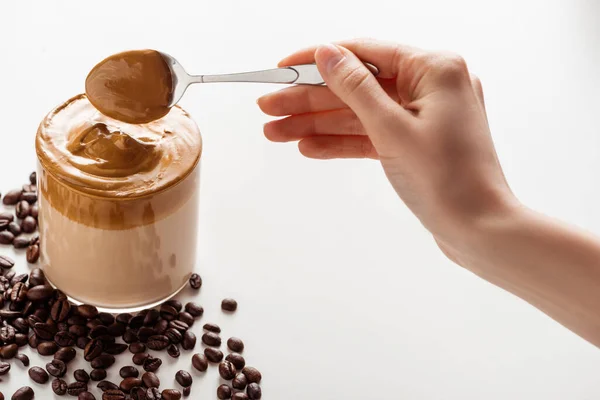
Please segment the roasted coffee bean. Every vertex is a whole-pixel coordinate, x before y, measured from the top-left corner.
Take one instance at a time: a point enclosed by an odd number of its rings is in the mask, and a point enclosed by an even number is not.
[[[43,271],[39,268],[35,268],[30,272],[30,276],[29,281],[32,286],[42,285],[45,284],[45,275]]]
[[[133,329],[137,329],[142,328],[145,317],[145,315],[139,314],[130,319],[128,326]]]
[[[112,343],[105,346],[105,352],[112,355],[117,355],[123,353],[128,348],[127,344],[119,343]]]
[[[134,342],[129,345],[129,351],[134,354],[146,352],[146,345],[140,342]]]
[[[246,366],[242,371],[247,378],[249,383],[260,383],[262,376],[260,372],[255,368]]]
[[[158,320],[160,316],[159,311],[155,309],[150,309],[146,315],[145,316],[143,324],[146,326],[153,326]]]
[[[10,257],[6,256],[0,255],[0,268],[5,269],[9,269],[13,267],[15,263]]]
[[[146,392],[146,399],[149,400],[160,400],[162,399],[162,395],[160,390],[159,389],[155,387],[150,387],[152,388],[148,388]]]
[[[106,326],[102,325],[99,325],[91,329],[89,334],[90,338],[95,339],[99,337],[104,335],[108,335],[108,330]]]
[[[30,288],[27,292],[27,298],[32,301],[41,301],[46,300],[52,297],[54,290],[51,286],[41,285],[37,285]]]
[[[91,365],[91,367],[95,369],[98,368],[106,369],[113,365],[115,361],[115,357],[113,355],[107,354],[101,354],[92,360]]]
[[[203,307],[196,303],[192,302],[188,302],[185,306],[185,311],[187,312],[194,317],[199,317],[203,315],[204,311]]]
[[[91,361],[101,354],[104,350],[104,346],[102,342],[96,339],[90,341],[84,350],[84,359],[87,361]]]
[[[7,220],[0,219],[0,231],[8,230],[12,232],[11,233],[15,234],[9,228],[11,224],[14,224],[14,222],[12,223]],[[18,224],[17,225],[18,227]],[[19,229],[20,231],[20,228]]]
[[[138,342],[139,340],[139,338],[137,334],[131,329],[127,328],[126,332],[124,333],[122,338],[124,342],[129,344],[134,342]]]
[[[33,328],[34,331],[38,338],[44,340],[52,340],[57,332],[57,330],[56,326],[51,324],[45,323],[36,323]]]
[[[149,356],[149,354],[145,353],[137,353],[133,355],[132,360],[134,364],[139,365],[143,365],[145,361]]]
[[[234,352],[241,353],[244,349],[244,344],[242,340],[236,337],[232,337],[228,339],[227,344],[228,348],[232,351]]]
[[[115,318],[112,314],[104,312],[100,313],[98,313],[97,318],[101,321],[102,325],[108,326],[115,322]]]
[[[87,336],[89,331],[87,327],[83,325],[70,325],[68,331],[69,333],[77,338],[85,336]]]
[[[171,299],[166,301],[162,304],[168,305],[172,307],[178,312],[179,312],[183,309],[183,305],[179,300],[175,299]]]
[[[9,344],[5,345],[2,347],[0,347],[0,358],[6,359],[10,359],[16,356],[17,352],[18,352],[18,348],[17,344],[13,343],[14,344]]]
[[[176,374],[175,379],[176,377],[176,380],[181,386],[186,387],[191,386],[193,382],[192,375],[188,372],[183,370],[179,370]]]
[[[35,334],[31,334],[28,339],[28,343],[31,348],[37,348],[40,343],[40,341]]]
[[[32,388],[27,386],[25,386],[20,388],[12,395],[11,400],[31,400],[34,398],[35,394]]]
[[[119,375],[123,378],[127,378],[132,377],[136,378],[140,375],[138,369],[133,366],[123,366],[119,371]]]
[[[130,396],[132,400],[147,400],[146,393],[146,388],[140,387],[134,387],[130,392]]]
[[[221,384],[217,389],[217,398],[222,400],[229,399],[231,398],[232,392],[231,388],[227,385],[225,384]]]
[[[20,200],[24,200],[31,204],[37,202],[37,194],[34,192],[22,192],[20,196]]]
[[[116,317],[116,322],[118,322],[127,325],[131,319],[132,317],[132,315],[128,313],[121,313],[123,314],[118,314]]]
[[[67,364],[71,361],[76,357],[76,350],[72,347],[63,347],[58,350],[54,355],[54,359],[57,359],[62,361]]]
[[[14,216],[11,212],[7,211],[2,211],[4,212],[0,212],[0,220],[4,220],[10,222],[11,222],[14,220]]]
[[[115,384],[109,381],[103,380],[97,384],[97,387],[104,392],[110,391],[113,390],[119,390],[118,386]]]
[[[60,322],[56,324],[59,333],[60,332],[68,332],[68,324],[65,322]]]
[[[67,323],[70,325],[80,325],[85,326],[89,320],[84,317],[76,313],[74,313],[67,319]]]
[[[91,393],[86,391],[81,393],[78,396],[78,400],[96,400],[95,396]]]
[[[82,336],[78,338],[76,342],[76,346],[81,349],[84,350],[91,340],[86,336]]]
[[[141,386],[142,382],[140,378],[134,377],[125,377],[121,382],[119,386],[120,390],[121,390],[126,393],[130,392],[132,388]]]
[[[28,356],[22,353],[20,353],[16,355],[15,358],[21,362],[24,367],[28,367],[30,363]]]
[[[247,384],[247,380],[246,376],[242,373],[241,372],[237,374],[233,380],[232,383],[233,388],[239,390],[243,390],[246,388]]]
[[[245,361],[244,357],[237,353],[232,353],[227,355],[226,360],[231,362],[236,368],[238,370],[242,370],[245,366]]]
[[[167,304],[162,304],[160,308],[160,317],[167,321],[169,321],[173,320],[177,317],[178,313],[178,311],[173,307]]]
[[[183,397],[188,397],[190,395],[191,391],[191,386],[187,386],[189,387],[184,387],[182,391]]]
[[[164,334],[168,328],[168,321],[164,319],[160,319],[154,326],[154,330],[156,334]]]
[[[15,237],[19,236],[22,232],[21,227],[17,222],[10,222],[8,225],[8,229]],[[0,221],[1,224],[3,222],[1,221]]]
[[[148,388],[154,387],[157,388],[160,386],[160,381],[156,374],[152,372],[145,372],[142,376],[142,380],[144,385]]]
[[[48,382],[49,378],[48,374],[45,370],[40,367],[36,366],[29,368],[28,374],[31,379],[35,382],[40,384],[44,384]]]
[[[38,317],[42,322],[47,320],[49,318],[50,312],[49,314],[49,309],[45,307],[41,308],[37,308],[34,313],[34,315]]]
[[[221,331],[220,327],[218,325],[211,323],[205,323],[203,327],[204,330],[215,333],[220,333]]]
[[[107,374],[106,370],[102,369],[93,369],[90,373],[90,379],[96,381],[101,381],[105,379],[107,375]]]
[[[21,224],[21,228],[22,232],[27,233],[33,233],[37,228],[37,223],[36,219],[31,216],[27,216],[23,220]],[[29,245],[29,241],[27,241],[27,245]],[[14,242],[15,246],[16,248],[16,242],[15,244]],[[26,247],[28,246],[23,246]]]
[[[28,202],[24,200],[17,202],[15,209],[15,213],[17,217],[17,218],[22,219],[30,215],[30,206]]]
[[[169,339],[169,341],[174,344],[177,344],[181,342],[183,338],[183,336],[180,331],[174,328],[170,328],[165,332],[165,336]]]
[[[37,349],[37,350],[40,355],[47,356],[55,354],[58,350],[58,346],[53,342],[43,342],[38,344]]]
[[[39,246],[34,244],[35,245],[31,245],[27,248],[26,255],[26,259],[28,263],[32,264],[37,262],[40,256],[40,253]]]
[[[58,322],[66,320],[70,311],[70,305],[67,299],[58,299],[53,305],[50,313],[52,320]]]
[[[102,322],[98,319],[95,319],[87,321],[86,326],[90,331],[95,328],[99,326],[104,326]]]
[[[144,327],[139,328],[137,334],[138,337],[140,342],[146,343],[150,337],[156,334],[156,333],[152,327],[142,326]]]
[[[245,393],[241,392],[237,392],[232,395],[232,400],[249,400],[249,398]]]
[[[207,345],[210,346],[219,347],[221,344],[221,340],[220,336],[212,332],[207,332],[203,334],[202,338],[202,342]]]
[[[222,300],[221,306],[222,310],[230,312],[232,312],[236,311],[237,307],[237,301],[231,298],[227,298]]]
[[[194,273],[190,276],[189,281],[190,285],[192,288],[197,290],[201,288],[202,284],[202,280],[199,274]]]
[[[30,314],[27,318],[28,325],[32,328],[34,327],[36,323],[41,323],[42,321],[37,315],[33,314],[31,316]],[[29,292],[28,290],[28,295],[31,290],[31,288]]]
[[[62,396],[66,394],[67,390],[67,384],[64,380],[57,378],[52,381],[52,389],[54,393],[60,396]]]
[[[170,344],[167,348],[167,354],[173,358],[177,358],[180,356],[180,352],[179,347],[175,344]]]
[[[189,327],[191,327],[192,326],[194,322],[194,318],[192,315],[185,311],[184,311],[180,313],[179,312],[178,320],[184,323]]]
[[[163,335],[154,335],[150,337],[149,338],[147,342],[147,346],[149,349],[156,350],[162,350],[166,348],[169,344],[169,339],[167,336]]]
[[[13,321],[13,326],[17,333],[28,333],[30,328],[28,322],[23,318],[18,318]]]
[[[231,380],[236,377],[237,371],[234,365],[230,362],[225,360],[226,361],[222,361],[219,365],[219,373],[221,377],[225,380]]]
[[[213,348],[209,347],[204,350],[204,353],[209,362],[216,363],[222,362],[223,358],[223,354],[220,350]]]
[[[39,235],[36,234],[31,237],[30,242],[31,245],[40,245]],[[35,209],[37,209],[37,206],[34,206]],[[37,215],[37,212],[36,213]]]
[[[49,374],[55,377],[62,377],[65,375],[67,368],[65,363],[61,360],[57,359],[53,359],[51,362],[46,364],[46,369]]]
[[[8,326],[2,326],[0,329],[0,341],[4,343],[13,343],[15,338],[16,331],[14,327],[10,325],[6,325]]]
[[[27,334],[20,333],[16,333],[18,334],[15,334],[15,344],[19,347],[25,346],[28,342],[28,338]]]
[[[173,320],[169,322],[169,328],[173,328],[178,330],[179,331],[183,334],[185,331],[189,329],[189,326],[184,322],[180,320]]]
[[[77,396],[81,393],[87,391],[87,384],[83,382],[74,382],[67,385],[67,393],[71,396]]]
[[[195,369],[201,372],[205,372],[207,370],[208,366],[208,362],[207,357],[203,354],[197,353],[193,355],[192,360],[192,364]]]
[[[85,304],[81,304],[83,305],[79,305],[76,309],[78,314],[83,317],[88,319],[92,319],[96,317],[98,315],[98,311],[96,307],[91,305]]]
[[[19,202],[21,194],[22,194],[22,190],[18,189],[14,189],[16,190],[12,190],[5,194],[3,200],[3,204],[8,205],[15,205]]]
[[[28,279],[28,274],[23,273],[16,275],[18,274],[13,275],[10,279],[10,284],[14,286],[17,282],[26,283]],[[11,271],[9,272],[13,273],[16,271]]]
[[[27,297],[27,287],[22,282],[18,282],[13,286],[11,294],[11,301],[15,303],[20,303],[24,301]]]
[[[79,382],[83,382],[86,383],[90,380],[90,376],[85,370],[81,369],[78,369],[74,371],[73,375],[75,380]]]
[[[125,394],[120,390],[116,389],[118,390],[108,390],[103,392],[102,396],[102,400],[124,400],[127,398]]]
[[[75,337],[67,331],[60,331],[54,336],[54,340],[59,346],[63,347],[72,346],[75,344]]]
[[[0,244],[12,244],[15,237],[13,233],[9,231],[5,230],[0,232]]]
[[[7,374],[10,370],[11,366],[10,364],[6,362],[0,361],[0,376]]]
[[[152,356],[148,356],[144,362],[143,365],[144,370],[150,372],[156,372],[160,367],[162,363],[162,359],[156,358]]]
[[[191,350],[195,348],[196,342],[197,340],[195,335],[191,330],[187,330],[189,331],[186,331],[183,337],[182,344],[182,348],[186,350]]]
[[[166,389],[162,391],[162,399],[165,400],[177,400],[181,399],[181,392],[175,389]]]
[[[115,337],[123,336],[127,328],[126,325],[118,322],[115,322],[107,327],[108,331],[108,335],[109,334]]]

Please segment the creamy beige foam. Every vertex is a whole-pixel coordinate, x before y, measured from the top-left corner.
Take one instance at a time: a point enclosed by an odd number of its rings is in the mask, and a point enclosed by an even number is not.
[[[77,96],[50,113],[40,125],[36,142],[39,164],[39,217],[41,262],[49,280],[73,299],[111,309],[143,307],[169,297],[184,285],[195,268],[199,198],[199,161],[201,150],[201,138],[196,124],[182,109],[176,108],[159,120],[143,125],[131,125],[112,120],[96,111],[84,96]]]

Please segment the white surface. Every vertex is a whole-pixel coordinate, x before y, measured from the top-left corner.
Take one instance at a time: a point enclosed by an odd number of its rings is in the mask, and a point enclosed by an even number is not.
[[[600,394],[600,351],[521,301],[445,261],[431,239],[394,194],[375,161],[314,161],[301,158],[293,144],[271,144],[262,137],[262,124],[268,120],[254,104],[257,96],[279,87],[273,85],[221,84],[190,88],[182,103],[197,120],[204,136],[199,270],[205,279],[199,300],[207,309],[203,321],[214,321],[224,326],[224,336],[236,335],[245,339],[247,361],[264,372],[264,399],[557,399],[596,399]],[[370,36],[460,52],[483,81],[490,122],[503,166],[515,191],[526,204],[600,232],[600,192],[596,177],[600,168],[600,138],[597,121],[600,99],[595,92],[600,85],[599,3],[593,0],[483,1],[296,1],[225,1],[113,1],[93,2],[73,1],[7,1],[0,3],[1,99],[0,185],[3,192],[25,180],[35,161],[33,139],[38,122],[51,107],[82,91],[87,71],[104,56],[128,48],[155,48],[173,54],[191,73],[233,72],[272,67],[278,59],[302,46],[349,37]],[[38,398],[52,398],[50,386],[40,387],[29,380],[24,369],[15,363],[8,378],[0,382],[0,390],[9,394],[23,384],[33,385]],[[218,379],[214,369],[204,379],[195,373],[194,399],[214,399]],[[163,365],[159,375],[164,384],[172,384],[175,371],[190,368],[189,354],[184,353],[177,364]],[[241,305],[234,317],[223,316],[217,305],[224,296],[235,296]],[[33,366],[47,363],[32,356]]]

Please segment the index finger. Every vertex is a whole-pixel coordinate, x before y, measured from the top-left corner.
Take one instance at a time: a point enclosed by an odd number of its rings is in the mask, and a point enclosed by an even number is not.
[[[349,50],[364,62],[368,62],[376,66],[380,70],[378,78],[391,79],[396,78],[399,72],[400,59],[412,55],[423,52],[421,50],[408,46],[400,45],[396,43],[383,41],[372,39],[354,39],[334,43]],[[314,55],[318,46],[313,46],[301,50],[286,57],[278,63],[279,67],[311,63],[315,62]]]

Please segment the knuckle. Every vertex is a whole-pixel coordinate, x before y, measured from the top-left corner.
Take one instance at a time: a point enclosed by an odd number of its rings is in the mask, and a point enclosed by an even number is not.
[[[433,57],[433,66],[442,80],[451,83],[463,82],[470,77],[466,61],[460,55],[451,53],[440,53]]]

